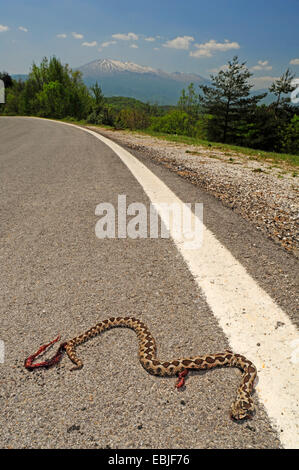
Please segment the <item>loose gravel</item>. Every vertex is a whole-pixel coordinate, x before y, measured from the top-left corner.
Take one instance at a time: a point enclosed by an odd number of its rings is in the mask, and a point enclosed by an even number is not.
[[[130,132],[109,130],[105,128],[96,128],[104,135],[118,141],[152,159],[190,181],[221,200],[226,206],[231,208],[286,250],[298,257],[299,253],[299,179],[293,169],[289,168],[284,164],[279,167],[272,162],[264,161],[229,150],[223,151],[212,148],[170,142],[150,136]]]

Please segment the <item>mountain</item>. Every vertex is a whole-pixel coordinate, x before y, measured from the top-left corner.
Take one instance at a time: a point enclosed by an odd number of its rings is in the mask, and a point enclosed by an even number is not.
[[[28,79],[28,75],[26,74],[11,74],[11,77],[15,80],[20,81],[18,80],[25,81]]]
[[[123,62],[116,60],[104,59],[100,59],[91,62],[80,67],[79,68],[84,74],[89,75],[101,74],[102,75],[109,75],[117,73],[128,72],[145,74],[146,73],[156,73],[156,70],[150,67],[141,66],[131,62]]]
[[[176,104],[183,88],[188,86],[192,81],[195,85],[208,83],[208,80],[197,74],[190,74],[178,72],[169,73],[162,70],[140,65],[130,62],[122,62],[117,60],[103,59],[98,59],[75,69],[82,72],[84,81],[89,87],[97,81],[101,87],[105,96],[125,96],[134,98],[146,102],[157,103],[162,105]]]
[[[198,85],[203,84],[210,84],[209,80],[198,74],[177,72],[169,73],[162,70],[136,64],[132,62],[124,62],[116,60],[106,59],[99,59],[72,70],[78,70],[82,72],[84,82],[88,87],[92,85],[97,81],[101,87],[103,92],[106,97],[119,96],[134,98],[143,102],[156,103],[160,105],[175,105],[180,97],[182,89],[187,87],[191,82],[195,84],[195,88],[199,92]],[[269,104],[275,100],[275,96],[267,90],[255,90],[250,93],[253,95],[268,92],[268,94],[260,103]],[[12,78],[26,80],[28,75],[12,75]]]

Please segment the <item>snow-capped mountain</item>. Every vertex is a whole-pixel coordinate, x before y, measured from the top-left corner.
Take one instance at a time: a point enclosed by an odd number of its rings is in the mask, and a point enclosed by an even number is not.
[[[89,86],[97,81],[101,87],[105,96],[124,96],[133,97],[145,101],[156,102],[160,104],[175,104],[180,96],[182,89],[192,82],[197,85],[208,81],[199,75],[178,72],[170,73],[162,70],[136,64],[132,62],[123,62],[118,60],[106,59],[97,59],[76,69],[82,72],[85,83]]]
[[[198,74],[191,74],[179,72],[169,73],[164,71],[160,69],[155,69],[151,67],[139,65],[132,62],[123,62],[118,60],[106,59],[98,59],[82,66],[78,68],[85,76],[92,76],[96,74],[108,74],[123,73],[130,72],[128,73],[147,74],[153,74],[165,78],[170,78],[179,81],[184,82],[188,81],[192,79],[196,82],[202,82],[206,80]]]
[[[156,73],[156,70],[150,67],[141,66],[132,62],[122,62],[117,60],[105,59],[101,59],[90,62],[78,68],[86,75],[96,73],[110,74],[123,72],[144,73]]]

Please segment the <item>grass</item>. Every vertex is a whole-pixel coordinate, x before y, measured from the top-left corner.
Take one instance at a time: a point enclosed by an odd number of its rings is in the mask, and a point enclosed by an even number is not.
[[[160,138],[168,141],[206,147],[212,149],[216,149],[224,151],[231,151],[251,157],[252,160],[257,160],[271,162],[278,164],[282,162],[294,167],[299,167],[299,155],[271,152],[228,144],[213,142],[208,141],[194,137],[190,137],[186,136],[165,134],[148,130],[142,131],[134,131],[136,132]]]
[[[66,118],[57,119],[58,121],[62,121],[68,123],[70,123],[78,125],[88,125],[87,121],[85,120],[77,120],[74,118],[70,117],[66,117]]]
[[[283,164],[286,166],[295,167],[299,167],[299,155],[271,152],[234,145],[215,142],[212,142],[198,138],[181,135],[160,133],[149,129],[143,130],[133,130],[135,131],[127,130],[121,132],[134,133],[143,135],[147,135],[171,142],[181,143],[190,145],[208,147],[206,148],[224,151],[228,157],[232,152],[248,156],[252,160],[263,161],[272,163],[276,166],[280,166]],[[61,121],[68,122],[80,125],[93,125],[88,123],[85,121],[77,121],[72,118],[66,118]],[[98,125],[97,127],[113,130],[115,129],[113,127],[105,125]]]
[[[256,173],[260,173],[265,172],[262,168],[258,168],[251,170]]]

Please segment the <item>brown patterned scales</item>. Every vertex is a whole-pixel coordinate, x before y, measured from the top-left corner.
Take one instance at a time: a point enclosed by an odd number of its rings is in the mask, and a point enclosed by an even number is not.
[[[237,420],[251,417],[254,410],[254,406],[252,398],[253,387],[257,372],[253,363],[240,354],[235,354],[228,350],[220,353],[177,359],[168,362],[161,362],[156,356],[156,347],[155,340],[145,324],[139,320],[133,317],[113,317],[102,321],[84,333],[66,342],[61,344],[55,356],[51,359],[37,364],[33,364],[33,360],[52,343],[57,341],[59,337],[50,343],[41,347],[37,352],[25,360],[25,367],[30,370],[36,367],[49,367],[58,362],[60,359],[64,350],[75,366],[72,370],[83,368],[83,362],[77,357],[75,348],[79,345],[107,330],[117,327],[121,327],[133,329],[137,335],[139,342],[139,359],[143,367],[151,374],[161,376],[171,376],[178,375],[178,380],[177,387],[181,387],[184,383],[184,378],[189,370],[206,370],[211,368],[224,366],[237,367],[243,371],[243,375],[241,384],[238,389],[236,399],[231,406],[231,417]]]

